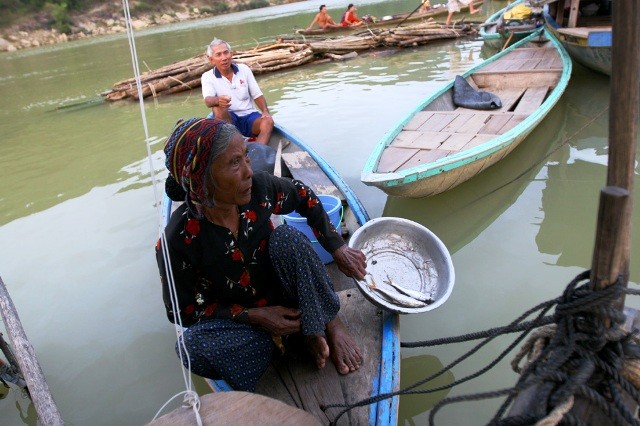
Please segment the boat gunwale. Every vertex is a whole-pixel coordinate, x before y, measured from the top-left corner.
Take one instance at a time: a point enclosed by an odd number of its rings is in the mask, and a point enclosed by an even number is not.
[[[496,153],[510,145],[516,140],[519,134],[530,133],[533,129],[552,108],[558,102],[568,83],[572,69],[571,59],[559,40],[547,29],[542,27],[527,37],[519,41],[508,48],[466,71],[461,75],[465,78],[512,51],[542,35],[546,36],[552,43],[558,51],[563,63],[563,67],[559,80],[547,98],[534,113],[528,115],[526,119],[505,133],[467,150],[461,151],[438,160],[399,171],[384,173],[374,172],[384,151],[393,141],[417,112],[421,111],[436,99],[452,88],[455,80],[452,80],[401,119],[398,124],[385,134],[372,153],[366,163],[361,176],[361,181],[366,184],[382,187],[396,187],[458,168],[467,164]]]

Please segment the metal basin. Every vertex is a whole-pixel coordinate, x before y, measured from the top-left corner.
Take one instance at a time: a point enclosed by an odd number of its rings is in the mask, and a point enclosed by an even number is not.
[[[448,298],[452,291],[455,279],[454,269],[448,249],[436,235],[422,225],[407,219],[390,217],[383,217],[370,220],[350,237],[349,246],[364,251],[367,261],[368,282],[356,281],[363,295],[374,304],[390,311],[402,314],[427,312],[441,306]],[[400,287],[419,292],[431,298],[434,302],[415,307],[410,307],[400,301],[393,300],[370,287],[371,282],[377,286],[390,280]]]

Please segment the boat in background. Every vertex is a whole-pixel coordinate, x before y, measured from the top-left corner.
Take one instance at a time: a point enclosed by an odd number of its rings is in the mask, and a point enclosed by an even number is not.
[[[499,50],[507,47],[525,38],[535,31],[539,27],[545,24],[541,9],[532,8],[526,0],[517,0],[490,16],[480,28],[479,33],[483,40],[484,44],[493,49]]]
[[[612,30],[611,1],[603,2],[604,8],[594,9],[593,2],[580,8],[580,0],[572,0],[572,6],[567,18],[563,10],[558,8],[558,3],[551,4],[548,12],[544,14],[547,27],[563,45],[571,57],[578,63],[594,71],[610,76],[612,68]]]
[[[364,362],[356,373],[340,375],[329,358],[324,369],[318,370],[311,359],[289,359],[276,361],[270,366],[258,383],[256,393],[278,400],[312,414],[323,424],[333,423],[341,408],[322,409],[329,404],[351,404],[378,395],[399,390],[400,368],[399,318],[397,313],[390,312],[372,304],[365,298],[352,279],[345,276],[334,262],[325,265],[340,299],[340,317],[350,330],[363,352]],[[340,226],[345,240],[369,220],[368,214],[355,194],[332,167],[311,148],[281,126],[276,124],[269,143],[276,150],[281,146],[281,162],[276,161],[276,174],[301,180],[319,195],[332,195],[340,199],[342,210]],[[340,417],[337,425],[366,424],[382,426],[393,426],[397,424],[399,397],[395,396],[365,406],[353,408]],[[216,392],[234,391],[225,381],[206,379],[209,386]],[[163,215],[166,224],[173,208],[171,200],[165,195],[163,201]],[[279,217],[272,217],[273,222],[279,221]]]
[[[533,34],[465,72],[458,80],[466,83],[479,97],[487,95],[499,100],[492,109],[480,109],[458,106],[465,103],[454,103],[454,87],[458,86],[455,79],[429,97],[383,136],[367,160],[361,175],[362,182],[370,186],[375,186],[390,195],[415,198],[438,194],[454,187],[476,175],[505,157],[532,131],[560,99],[569,81],[572,68],[571,60],[559,41],[543,27]]]
[[[433,4],[430,9],[424,12],[417,10],[413,12],[408,12],[392,15],[385,16],[372,22],[363,21],[363,25],[353,26],[344,26],[324,29],[316,28],[308,30],[304,29],[295,30],[297,34],[306,35],[326,35],[328,36],[349,34],[364,31],[371,29],[378,29],[389,28],[407,22],[413,22],[438,17],[447,16],[448,10],[445,4]],[[479,7],[483,4],[484,0],[476,0],[472,2],[475,7]],[[468,5],[460,7],[462,12],[470,10]]]

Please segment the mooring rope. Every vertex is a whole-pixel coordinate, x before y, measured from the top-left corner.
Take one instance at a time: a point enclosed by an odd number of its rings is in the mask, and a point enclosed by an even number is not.
[[[579,396],[598,408],[616,425],[640,425],[640,423],[624,404],[619,388],[636,402],[640,404],[640,393],[633,383],[640,383],[640,361],[625,368],[625,360],[640,360],[640,340],[635,329],[632,333],[624,333],[621,328],[625,320],[624,314],[613,305],[624,294],[640,295],[640,291],[625,288],[620,279],[613,285],[601,290],[592,290],[589,283],[580,283],[589,279],[590,271],[583,271],[569,283],[562,296],[539,304],[506,326],[458,336],[418,342],[402,342],[401,347],[426,347],[484,339],[465,354],[430,376],[398,391],[382,394],[351,404],[328,404],[322,409],[343,408],[331,423],[336,423],[342,415],[354,408],[372,404],[398,395],[427,394],[448,389],[475,378],[490,370],[531,333],[530,337],[512,363],[512,368],[521,375],[515,387],[446,398],[437,403],[430,412],[429,421],[432,426],[437,412],[448,404],[502,397],[507,397],[490,421],[490,425],[515,425],[536,424],[550,426],[563,421],[569,424],[584,424],[571,411],[575,396]],[[492,361],[474,373],[448,384],[427,389],[415,389],[438,377],[468,358],[496,337],[515,332],[521,333]],[[506,411],[521,392],[533,386],[539,387],[535,407],[529,409],[526,414],[505,416]],[[518,363],[528,354],[529,359],[521,368]],[[610,327],[605,327],[604,318],[611,319]],[[537,312],[536,318],[529,321],[524,320]],[[545,314],[555,306],[554,315]]]
[[[182,322],[177,310],[178,303],[168,250],[164,230],[164,224],[162,220],[161,203],[158,196],[157,183],[151,150],[149,134],[144,105],[144,99],[141,81],[141,77],[132,25],[128,0],[122,0],[126,27],[137,91],[142,122],[145,136],[145,141],[157,213],[159,233],[161,234],[161,246],[166,265],[168,285],[170,292],[170,297],[173,309],[175,329],[178,343],[182,348],[178,352],[181,365],[181,370],[186,389],[170,398],[158,411],[152,420],[155,420],[169,403],[178,396],[184,395],[183,406],[192,408],[195,416],[197,425],[202,426],[202,420],[199,412],[200,402],[198,394],[194,391],[190,371],[190,360],[187,349],[182,338]],[[183,350],[186,356],[186,370],[182,367],[185,363],[183,359]]]

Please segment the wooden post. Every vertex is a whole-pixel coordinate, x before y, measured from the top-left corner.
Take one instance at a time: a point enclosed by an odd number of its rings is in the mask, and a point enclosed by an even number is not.
[[[630,248],[631,240],[632,199],[622,193],[632,194],[636,154],[637,124],[640,105],[640,83],[638,77],[640,66],[640,56],[636,44],[640,37],[640,26],[637,21],[640,17],[640,7],[637,2],[623,2],[615,3],[612,24],[613,38],[612,55],[613,59],[610,92],[609,131],[609,146],[607,186],[603,191],[603,197],[600,212],[605,217],[599,218],[592,266],[591,283],[594,288],[600,289],[612,285],[620,274],[626,286],[629,274]],[[620,309],[624,302],[622,298]]]
[[[577,23],[577,20],[579,12],[579,6],[580,0],[571,0],[570,10],[568,22],[566,26],[566,27],[571,28],[575,28]]]
[[[50,392],[43,373],[37,360],[35,352],[25,333],[14,305],[7,291],[4,283],[0,276],[0,312],[10,339],[11,344],[18,364],[21,370],[28,387],[30,395],[35,407],[40,423],[53,426],[63,425],[64,423]]]

